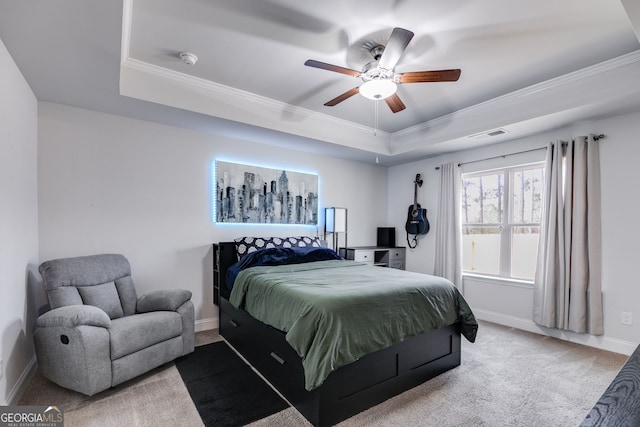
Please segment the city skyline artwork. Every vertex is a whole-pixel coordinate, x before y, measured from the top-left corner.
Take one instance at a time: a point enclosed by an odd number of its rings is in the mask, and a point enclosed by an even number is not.
[[[290,224],[311,225],[318,225],[318,175],[223,161],[215,161],[215,222],[224,223]]]

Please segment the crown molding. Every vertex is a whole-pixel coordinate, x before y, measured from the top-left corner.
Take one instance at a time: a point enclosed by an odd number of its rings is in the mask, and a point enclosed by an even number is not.
[[[123,0],[123,12],[120,73],[120,93],[123,95],[248,124],[288,133],[386,156],[390,153],[389,143],[391,139],[390,133],[368,127],[328,115],[298,107],[262,96],[145,62],[130,56],[131,30],[133,19],[133,0]],[[178,87],[188,89],[181,95]],[[215,99],[215,106],[210,101]]]
[[[454,112],[393,133],[390,144],[392,155],[408,151],[418,145],[430,145],[486,131],[493,128],[501,127],[579,107],[586,104],[599,102],[601,97],[611,97],[620,96],[629,91],[637,91],[635,85],[623,84],[635,79],[640,70],[640,50],[570,73],[458,110]]]
[[[378,130],[375,135],[372,128],[261,96],[204,79],[155,65],[133,58],[126,58],[121,64],[120,91],[123,95],[223,118],[294,134],[305,137],[342,145],[384,155],[389,155],[390,133]],[[184,89],[181,96],[175,96],[180,92],[180,88]],[[173,95],[162,94],[172,92],[173,87]]]
[[[541,92],[549,91],[575,84],[589,78],[640,62],[640,50],[639,50],[607,61],[524,88],[456,111],[452,113],[392,133],[392,139],[400,139],[412,134],[422,134],[430,128],[450,122],[455,119],[470,117],[476,114],[503,108],[509,104],[518,104]]]
[[[130,56],[130,48],[131,32],[133,17],[133,0],[123,0],[123,11],[122,26],[121,49],[121,64],[125,62]]]

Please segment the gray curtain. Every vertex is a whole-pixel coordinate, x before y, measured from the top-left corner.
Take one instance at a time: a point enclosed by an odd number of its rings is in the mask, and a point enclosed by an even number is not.
[[[580,136],[567,143],[559,141],[548,145],[546,159],[545,198],[534,287],[534,306],[533,321],[542,326],[598,335],[603,335],[603,316],[601,287],[600,176],[598,141],[592,136]]]
[[[441,181],[438,202],[434,270],[434,274],[448,279],[455,284],[458,288],[462,289],[461,264],[461,239],[460,202],[461,180],[460,169],[457,164],[451,163],[440,166]]]

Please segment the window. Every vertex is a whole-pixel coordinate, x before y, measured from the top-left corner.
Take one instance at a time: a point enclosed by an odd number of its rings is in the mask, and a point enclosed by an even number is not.
[[[533,280],[535,272],[542,205],[542,196],[544,185],[544,164],[537,163],[463,175],[462,198],[463,271],[473,273],[528,280]]]

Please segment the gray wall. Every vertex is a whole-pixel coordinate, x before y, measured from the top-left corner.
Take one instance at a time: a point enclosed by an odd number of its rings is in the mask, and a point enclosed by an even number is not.
[[[199,132],[49,103],[41,102],[39,106],[38,181],[40,244],[40,260],[104,252],[119,252],[128,257],[139,294],[156,288],[181,287],[192,290],[198,329],[217,326],[217,311],[212,302],[211,243],[246,235],[322,235],[324,220],[321,215],[325,206],[348,207],[349,244],[375,244],[377,226],[386,225],[387,175],[383,167],[312,154]],[[316,227],[213,224],[211,220],[211,161],[217,159],[318,174],[321,223]]]
[[[640,112],[578,123],[572,126],[521,139],[474,150],[470,150],[390,168],[388,186],[399,190],[389,193],[389,221],[401,230],[406,219],[406,209],[413,199],[412,179],[418,171],[424,175],[425,184],[419,193],[419,201],[427,210],[433,230],[421,240],[418,249],[407,252],[408,269],[426,273],[433,273],[438,188],[440,181],[435,166],[450,162],[467,162],[544,146],[550,141],[569,138],[573,135],[583,135],[587,133],[606,134],[606,138],[600,142],[601,162],[603,272],[604,336],[596,337],[540,328],[532,322],[533,295],[531,285],[488,279],[466,278],[463,282],[465,296],[478,318],[630,355],[640,341],[640,288],[637,284],[635,267],[640,257],[640,229],[635,224],[640,207],[640,199],[635,181],[640,155]],[[463,172],[497,166],[495,161],[463,165]],[[527,162],[543,159],[544,150],[521,156],[517,161]],[[621,325],[621,311],[632,312],[634,321],[632,326]]]
[[[7,405],[18,391],[17,386],[33,357],[32,334],[36,308],[39,304],[37,290],[36,270],[38,262],[37,183],[37,100],[1,41],[0,42],[0,295],[0,405]]]

